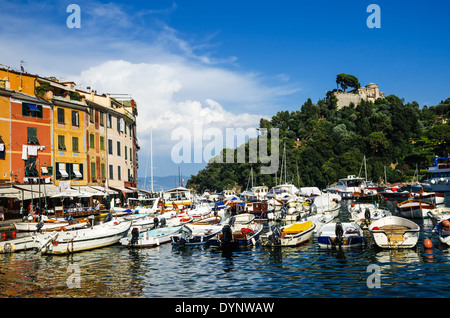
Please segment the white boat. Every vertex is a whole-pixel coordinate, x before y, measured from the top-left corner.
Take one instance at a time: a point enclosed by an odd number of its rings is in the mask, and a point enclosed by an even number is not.
[[[103,247],[115,244],[119,242],[119,240],[127,234],[131,226],[131,221],[121,221],[113,220],[85,229],[55,232],[47,234],[41,234],[36,238],[39,242],[38,249],[43,254],[66,254]]]
[[[450,192],[450,164],[449,162],[450,158],[446,157],[441,158],[434,158],[433,163],[431,168],[430,166],[427,172],[428,174],[428,181],[431,188],[433,192]],[[439,163],[439,161],[444,161],[444,159],[448,163]]]
[[[388,216],[392,214],[389,210],[378,208],[376,204],[370,203],[352,203],[348,208],[351,215],[350,220],[354,222],[360,226],[365,228],[373,221]]]
[[[369,230],[377,246],[384,248],[396,249],[397,248],[411,248],[415,246],[419,238],[420,228],[416,223],[408,219],[396,216],[388,216],[375,221],[369,226]]]
[[[33,236],[28,236],[24,237],[11,240],[0,242],[0,254],[3,253],[10,253],[27,250],[36,248],[37,247],[37,243]]]
[[[409,199],[398,204],[397,209],[401,216],[408,218],[426,218],[428,217],[427,213],[432,210],[437,206],[431,203],[426,201],[413,199]]]
[[[251,223],[255,221],[255,215],[254,215],[250,213],[242,213],[233,216],[228,219],[228,223],[231,224],[239,224],[243,225]]]
[[[310,207],[310,210],[315,213],[321,213],[330,214],[336,217],[339,215],[340,210],[341,206],[340,202],[341,200],[341,196],[337,194],[329,193],[325,193],[314,198],[313,203]]]
[[[309,240],[313,234],[316,227],[315,223],[311,221],[304,222],[298,222],[288,225],[279,228],[277,224],[272,226],[269,231],[261,236],[261,244],[264,246],[295,246],[303,243]]]
[[[171,242],[171,236],[178,234],[181,230],[182,226],[176,226],[174,227],[164,227],[151,230],[143,232],[139,232],[136,228],[133,228],[130,235],[119,240],[123,246],[134,248],[143,248],[159,246],[159,245]]]
[[[322,226],[318,233],[317,240],[319,247],[323,248],[344,247],[352,247],[361,246],[365,243],[364,235],[362,230],[357,224],[349,222],[338,222],[336,223],[329,223]]]
[[[433,232],[437,233],[439,238],[440,242],[449,246],[450,246],[450,218],[441,220],[435,227],[434,226]]]
[[[436,208],[427,212],[428,218],[428,219],[423,220],[425,221],[431,221],[433,228],[438,223],[444,219],[450,218],[450,207],[443,207],[441,208]],[[425,225],[426,222],[424,222]]]
[[[333,215],[325,214],[321,213],[323,214],[317,214],[304,216],[301,220],[306,221],[313,221],[316,226],[314,232],[315,232],[319,231],[322,226],[326,224],[331,222],[335,217]]]
[[[42,216],[42,225],[40,227],[41,230],[56,229],[69,225],[69,221],[62,219],[56,219],[52,218],[50,219],[46,216]],[[17,231],[24,232],[33,232],[38,230],[38,226],[41,222],[33,222],[26,221],[22,222],[15,222],[14,225]]]
[[[350,175],[345,178],[339,179],[336,185],[327,188],[326,191],[328,193],[336,193],[340,195],[344,198],[351,198],[355,192],[358,193],[363,193],[365,186],[365,179],[361,177],[357,177],[354,175]]]
[[[210,238],[216,235],[222,231],[223,227],[218,225],[197,225],[189,224],[187,225],[183,225],[180,233],[175,235],[171,235],[172,243],[173,245],[182,246],[187,246],[204,245],[208,243]]]

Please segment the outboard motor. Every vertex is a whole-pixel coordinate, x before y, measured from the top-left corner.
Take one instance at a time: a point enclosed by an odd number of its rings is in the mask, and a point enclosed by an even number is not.
[[[139,235],[139,229],[137,228],[133,228],[131,233],[132,239],[131,237],[130,245],[134,245],[138,243]]]
[[[157,217],[156,216],[153,220],[154,227],[152,228],[156,228],[154,229],[158,228],[159,224],[159,218]]]
[[[160,227],[165,227],[166,225],[166,220],[164,217],[160,219]]]
[[[335,233],[338,245],[341,246],[343,243],[343,238],[344,232],[343,227],[341,223],[342,222],[337,222],[335,228]]]
[[[272,233],[269,238],[270,242],[275,245],[281,245],[281,233],[280,229],[278,225],[274,225],[271,227]]]
[[[105,218],[103,223],[110,222],[113,218],[112,214],[110,213],[109,212]]]
[[[41,232],[39,231],[43,228],[44,224],[43,222],[39,222],[36,226],[36,232]]]
[[[233,238],[232,234],[232,230],[230,225],[225,225],[222,230],[223,238],[222,236],[221,244],[226,246],[226,245],[230,244]]]
[[[184,224],[181,230],[181,233],[179,243],[179,245],[184,246],[189,239],[191,238],[192,234],[192,230],[188,227],[185,225]]]
[[[364,213],[365,218],[365,222],[367,225],[370,224],[371,218],[371,214],[369,208],[366,208],[365,211],[365,215]]]
[[[280,211],[281,217],[283,219],[285,218],[288,210],[289,209],[285,206],[283,206]]]

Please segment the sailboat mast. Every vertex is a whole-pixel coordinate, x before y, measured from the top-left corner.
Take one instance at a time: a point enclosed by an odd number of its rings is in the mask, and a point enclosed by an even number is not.
[[[151,190],[152,194],[154,192],[154,188],[153,173],[153,150],[152,133],[152,127],[151,129],[151,138],[150,147],[151,157],[150,155],[151,161]]]

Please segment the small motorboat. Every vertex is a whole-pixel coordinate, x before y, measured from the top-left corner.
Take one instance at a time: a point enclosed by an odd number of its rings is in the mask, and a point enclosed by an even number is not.
[[[319,247],[325,248],[342,247],[352,247],[361,246],[365,243],[364,235],[362,230],[356,223],[348,222],[338,222],[336,223],[330,223],[323,225],[319,231],[317,239]]]
[[[408,219],[396,216],[387,216],[371,223],[369,230],[377,246],[384,248],[394,249],[401,248],[413,248],[417,243],[419,238],[420,228],[418,224]]]
[[[357,204],[352,203],[348,209],[351,215],[350,220],[358,224],[361,228],[365,229],[369,226],[372,221],[380,219],[392,214],[389,210],[379,208],[374,204],[369,203]]]
[[[143,232],[140,232],[137,228],[133,228],[130,235],[121,239],[120,238],[120,243],[124,246],[132,248],[143,248],[159,246],[159,245],[171,242],[171,236],[178,234],[181,230],[183,226],[176,226],[174,227],[164,227],[151,230]]]
[[[431,219],[432,226],[434,227],[440,222],[444,219],[450,218],[450,207],[442,207],[440,208],[436,208],[427,212],[427,218],[424,218],[424,224],[426,220],[428,224]]]
[[[222,231],[223,226],[213,225],[199,225],[189,224],[187,225],[183,225],[181,230],[179,234],[171,236],[172,242],[173,245],[182,246],[187,246],[204,245],[208,243],[210,238],[216,235]]]
[[[38,242],[37,250],[41,252],[41,254],[66,254],[103,247],[115,244],[119,242],[119,240],[127,234],[131,226],[131,221],[122,221],[113,220],[97,225],[88,228],[68,231],[61,231],[36,235]]]
[[[11,240],[0,242],[0,254],[5,253],[10,253],[22,251],[36,248],[38,246],[36,241],[34,237],[32,236],[27,236],[25,237],[19,238]]]
[[[299,222],[284,226],[280,228],[278,225],[273,225],[269,231],[265,234],[261,236],[261,244],[264,246],[295,246],[303,243],[309,240],[314,232],[316,225],[313,221],[307,221],[305,222]]]
[[[444,244],[450,246],[450,218],[446,219],[444,219],[437,223],[433,230],[433,232],[437,233],[440,241]]]
[[[209,240],[211,247],[220,248],[234,248],[252,246],[256,245],[260,238],[261,233],[263,229],[263,225],[260,223],[253,223],[243,224],[238,223],[234,224],[226,224],[222,229],[221,233],[214,236]]]
[[[192,225],[212,225],[220,223],[222,219],[220,216],[211,216],[206,218],[198,220],[194,220],[194,221],[188,224]]]

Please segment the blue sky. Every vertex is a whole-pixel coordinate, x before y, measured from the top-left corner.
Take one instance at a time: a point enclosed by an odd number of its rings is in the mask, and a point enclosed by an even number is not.
[[[81,89],[90,86],[102,93],[130,93],[139,104],[138,133],[141,147],[139,175],[145,176],[150,128],[153,128],[155,175],[174,175],[178,169],[169,155],[174,143],[170,133],[178,127],[192,127],[192,119],[201,120],[205,128],[256,127],[261,117],[270,117],[280,110],[297,110],[309,97],[315,102],[336,86],[335,79],[337,73],[349,73],[358,77],[363,86],[374,81],[386,95],[394,94],[408,101],[416,101],[421,105],[434,105],[450,96],[450,18],[450,1],[380,1],[376,0],[332,1],[221,1],[188,0],[118,1],[0,1],[0,41],[10,44],[0,46],[0,63],[18,68],[22,59],[28,71],[44,76],[55,76],[63,80],[75,80]],[[366,26],[367,6],[373,2],[381,8],[381,29],[371,29]],[[81,11],[81,29],[68,29],[66,7],[72,3],[79,4]],[[182,167],[186,174],[194,173],[206,163],[196,164],[184,163]]]

